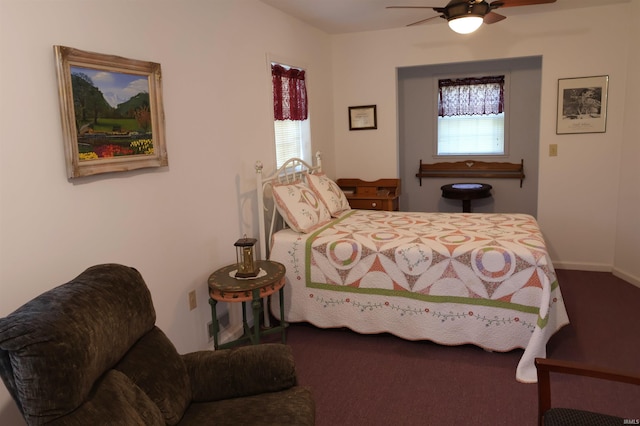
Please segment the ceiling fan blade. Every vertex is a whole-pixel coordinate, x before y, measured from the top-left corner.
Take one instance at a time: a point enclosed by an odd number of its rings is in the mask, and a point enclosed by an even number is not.
[[[437,15],[425,19],[408,24],[406,25],[409,26],[413,26],[418,25],[437,18],[441,17],[443,16]]]
[[[452,0],[444,7],[446,8],[457,5],[462,4],[467,4],[480,3],[484,0]]]
[[[502,8],[505,7],[525,6],[532,5],[549,4],[557,2],[555,0],[499,0],[491,3],[490,6],[494,9],[498,7]]]
[[[489,12],[484,16],[483,21],[486,24],[492,24],[503,20],[507,17],[494,12]]]
[[[424,6],[386,6],[386,9],[433,9],[438,7]]]

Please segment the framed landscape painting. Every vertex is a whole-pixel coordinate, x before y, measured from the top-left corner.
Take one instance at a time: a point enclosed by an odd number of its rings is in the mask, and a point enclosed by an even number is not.
[[[63,46],[54,46],[55,53],[67,174],[70,179],[102,173],[133,170],[143,168],[168,166],[168,159],[165,138],[161,83],[161,69],[160,64],[89,52]]]

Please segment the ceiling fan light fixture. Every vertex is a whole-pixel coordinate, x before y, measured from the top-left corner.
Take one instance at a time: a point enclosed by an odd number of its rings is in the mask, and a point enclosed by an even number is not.
[[[466,15],[459,17],[451,18],[448,20],[448,24],[451,29],[457,33],[462,34],[467,34],[471,33],[475,31],[481,26],[483,22],[483,18],[481,16]]]

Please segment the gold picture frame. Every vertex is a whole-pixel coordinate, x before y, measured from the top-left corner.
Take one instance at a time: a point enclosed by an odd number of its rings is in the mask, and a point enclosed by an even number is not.
[[[556,134],[597,133],[602,133],[606,132],[608,85],[608,75],[599,76],[558,79],[558,88],[557,125]]]
[[[68,178],[75,178],[103,173],[127,171],[143,168],[168,166],[161,82],[162,78],[160,64],[85,51],[65,46],[54,46],[67,174]]]
[[[349,130],[362,130],[377,129],[377,118],[376,105],[365,105],[363,106],[354,106],[348,107],[349,111]]]

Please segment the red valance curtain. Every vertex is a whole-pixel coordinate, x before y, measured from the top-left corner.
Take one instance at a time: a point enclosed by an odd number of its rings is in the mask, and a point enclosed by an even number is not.
[[[277,64],[272,64],[272,74],[274,106],[274,120],[306,120],[308,116],[307,94],[305,80],[305,71],[300,69],[292,68],[286,68]]]
[[[448,116],[469,115],[485,115],[502,113],[504,110],[504,76],[489,76],[478,78],[448,79],[439,80],[439,96],[438,115],[442,117]]]

